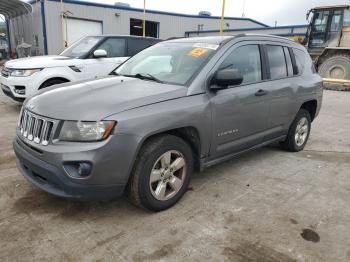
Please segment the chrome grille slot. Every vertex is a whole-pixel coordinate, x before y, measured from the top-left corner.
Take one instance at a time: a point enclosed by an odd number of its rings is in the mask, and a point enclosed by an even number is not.
[[[35,120],[35,117],[30,115],[29,117],[28,126],[27,131],[28,129],[28,137],[27,135],[28,140],[33,140],[33,130],[36,118]]]
[[[31,141],[33,141],[37,144],[48,145],[53,131],[54,121],[47,119],[32,113],[24,109],[20,117],[19,124],[19,131],[21,135]]]

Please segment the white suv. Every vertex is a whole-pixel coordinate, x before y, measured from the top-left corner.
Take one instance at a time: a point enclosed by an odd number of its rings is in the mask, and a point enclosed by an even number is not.
[[[40,89],[57,84],[95,78],[108,75],[114,69],[129,57],[134,55],[143,49],[148,47],[160,41],[159,39],[127,36],[112,36],[88,36],[81,39],[65,50],[59,56],[42,56],[19,59],[8,61],[3,67],[0,80],[2,89],[5,94],[17,101],[22,101],[29,96],[33,95]]]

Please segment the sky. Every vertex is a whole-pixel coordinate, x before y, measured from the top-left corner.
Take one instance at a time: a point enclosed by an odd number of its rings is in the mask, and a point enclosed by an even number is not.
[[[275,25],[275,21],[277,21],[277,25],[306,24],[306,14],[309,9],[316,6],[333,5],[350,5],[350,0],[226,0],[225,16],[230,16],[241,17],[244,9],[245,17],[251,18],[272,26]],[[146,8],[156,10],[182,13],[189,14],[198,14],[199,11],[210,11],[214,15],[219,16],[221,13],[222,0],[146,0]],[[122,2],[129,3],[132,7],[143,8],[143,0],[83,0],[86,1],[111,4],[119,1]]]

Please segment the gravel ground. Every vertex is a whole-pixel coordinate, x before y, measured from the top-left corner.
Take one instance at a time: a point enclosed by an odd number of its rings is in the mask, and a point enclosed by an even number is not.
[[[199,261],[350,261],[350,92],[325,91],[322,111],[314,123],[310,140],[305,150],[299,153],[284,152],[276,146],[266,147],[211,168],[200,174],[194,174],[190,189],[180,203],[171,209],[160,213],[150,213],[130,205],[126,200],[120,199],[110,202],[98,202],[82,203],[59,199],[31,186],[17,171],[11,144],[13,137],[20,105],[0,94],[0,261],[148,261],[159,260],[182,261],[186,260]]]

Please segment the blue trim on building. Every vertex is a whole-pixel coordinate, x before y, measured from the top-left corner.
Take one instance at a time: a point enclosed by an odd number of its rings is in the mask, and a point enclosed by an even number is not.
[[[251,28],[230,29],[225,29],[224,32],[234,32],[245,31],[264,30],[282,29],[286,29],[290,28],[293,31],[298,28],[306,28],[309,26],[307,25],[293,25],[289,26],[285,26],[273,27],[263,28],[259,27]],[[215,29],[213,30],[202,30],[198,32],[200,33],[210,33],[219,32],[219,30]],[[186,31],[185,34],[186,35],[193,33],[198,33],[197,29],[193,31]]]
[[[98,7],[115,9],[139,12],[143,12],[143,9],[130,7],[118,6],[113,5],[82,1],[74,0],[63,0],[63,2],[69,4],[73,4]],[[222,17],[216,16],[210,16],[206,17],[206,16],[193,15],[177,13],[168,12],[162,11],[150,10],[146,10],[147,13],[165,15],[193,18],[212,19],[219,19]],[[225,20],[249,21],[250,21],[259,25],[269,28],[269,26],[265,24],[250,18],[229,17],[225,17]],[[36,3],[36,0],[32,0],[28,2],[31,4]],[[62,0],[46,0],[49,1],[55,2],[59,2]]]
[[[9,54],[12,52],[11,38],[10,31],[10,20],[8,19],[5,20],[7,33],[8,46]]]
[[[274,35],[284,37],[295,36],[299,36],[303,37],[306,36],[306,32],[305,34],[301,33],[286,33],[284,34],[271,34]]]
[[[41,1],[41,14],[42,26],[43,34],[44,50],[44,54],[46,55],[48,54],[47,39],[46,26],[45,9],[45,2],[43,1]]]

